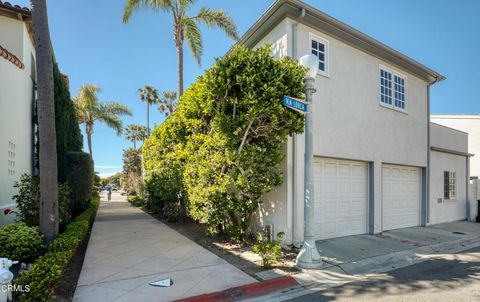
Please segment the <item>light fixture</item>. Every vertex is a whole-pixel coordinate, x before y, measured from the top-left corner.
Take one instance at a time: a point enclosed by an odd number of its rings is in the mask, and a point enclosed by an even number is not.
[[[312,54],[308,54],[303,56],[299,59],[299,64],[307,68],[308,70],[306,77],[309,78],[315,78],[317,74],[319,63],[318,57]]]

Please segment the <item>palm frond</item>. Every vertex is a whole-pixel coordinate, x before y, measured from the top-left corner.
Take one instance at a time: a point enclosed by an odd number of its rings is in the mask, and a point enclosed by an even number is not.
[[[193,20],[197,21],[202,24],[204,24],[211,28],[216,27],[221,29],[230,37],[235,40],[239,40],[239,36],[236,24],[230,16],[225,12],[221,10],[216,10],[204,7],[202,8],[197,16],[192,18]]]
[[[201,58],[203,54],[203,46],[201,34],[199,29],[197,25],[193,19],[185,17],[184,22],[185,27],[184,30],[185,38],[194,57],[198,65],[201,66]]]
[[[124,11],[122,19],[123,23],[128,23],[133,13],[138,11],[141,9],[147,9],[158,10],[160,9],[166,11],[172,7],[172,3],[176,0],[127,0],[124,6]]]

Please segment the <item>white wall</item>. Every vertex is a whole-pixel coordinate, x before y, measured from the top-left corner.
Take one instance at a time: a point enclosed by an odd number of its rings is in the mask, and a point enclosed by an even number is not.
[[[430,218],[429,223],[434,224],[459,220],[463,220],[467,218],[467,203],[466,188],[467,184],[466,173],[466,158],[467,157],[440,152],[432,151],[431,155],[430,178]],[[456,172],[457,182],[456,194],[457,196],[455,200],[445,200],[443,197],[444,171]]]
[[[431,115],[431,121],[438,124],[444,125],[448,127],[454,128],[468,133],[468,152],[475,155],[470,159],[470,175],[480,177],[480,115]]]
[[[5,216],[2,209],[14,207],[12,196],[17,193],[13,187],[14,181],[18,181],[23,172],[31,174],[32,156],[32,93],[33,85],[30,75],[31,61],[30,56],[35,52],[24,23],[0,16],[0,44],[9,51],[18,57],[25,64],[25,69],[20,69],[0,56],[0,225],[7,222],[11,222],[14,217],[11,215]],[[9,142],[15,143],[15,149],[9,148]],[[15,162],[15,167],[9,166],[9,160]],[[14,157],[9,156],[9,151],[16,153]],[[9,175],[9,170],[14,170],[15,175]],[[4,31],[4,27],[9,29]]]

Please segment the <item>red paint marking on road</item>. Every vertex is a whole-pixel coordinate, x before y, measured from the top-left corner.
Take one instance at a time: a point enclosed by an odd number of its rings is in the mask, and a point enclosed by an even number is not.
[[[177,300],[174,302],[205,302],[209,301],[216,302],[231,302],[268,294],[277,291],[299,285],[299,284],[292,276],[287,276],[245,285],[228,289],[227,290],[200,295]]]

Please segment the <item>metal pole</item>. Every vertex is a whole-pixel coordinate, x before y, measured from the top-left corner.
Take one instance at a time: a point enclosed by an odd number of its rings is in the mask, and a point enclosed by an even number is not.
[[[305,148],[304,201],[304,242],[302,248],[297,257],[296,265],[298,268],[311,269],[320,268],[322,265],[321,257],[316,247],[313,228],[314,214],[314,188],[312,183],[313,157],[312,108],[313,95],[316,91],[314,87],[314,78],[307,77],[305,80],[305,89],[306,101],[308,104],[309,111],[306,115],[305,128]]]

